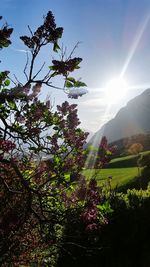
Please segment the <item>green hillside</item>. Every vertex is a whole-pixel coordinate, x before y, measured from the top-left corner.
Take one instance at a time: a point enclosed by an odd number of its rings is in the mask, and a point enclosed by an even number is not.
[[[128,155],[130,156],[121,157],[112,159],[110,163],[106,169],[86,169],[82,172],[86,177],[88,179],[92,178],[90,177],[95,177],[99,183],[100,185],[105,184],[109,181],[110,181],[111,185],[112,188],[116,188],[116,187],[124,190],[125,189],[129,188],[140,187],[140,184],[139,171],[137,167],[137,162],[138,156],[134,155]],[[150,151],[145,151],[141,153],[139,154],[146,154],[150,152]]]
[[[124,185],[129,184],[133,181],[136,176],[138,176],[138,171],[137,167],[134,167],[130,168],[121,168],[103,169],[99,170],[91,169],[84,170],[83,173],[86,177],[88,179],[92,178],[90,177],[94,177],[98,180],[99,184],[103,184],[107,182],[109,180],[111,180],[111,184],[112,188],[124,186]],[[112,177],[111,179],[107,178],[111,176]]]

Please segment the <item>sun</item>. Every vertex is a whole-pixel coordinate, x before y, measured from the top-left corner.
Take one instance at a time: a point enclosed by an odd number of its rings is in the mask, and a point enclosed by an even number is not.
[[[105,88],[105,93],[104,91],[105,95],[106,101],[113,104],[119,102],[119,100],[120,100],[125,97],[125,96],[129,89],[129,87],[127,83],[124,79],[119,77],[120,78],[115,78],[108,83]]]

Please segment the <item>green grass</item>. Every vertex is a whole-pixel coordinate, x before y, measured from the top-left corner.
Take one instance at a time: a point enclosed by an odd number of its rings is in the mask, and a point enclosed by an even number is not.
[[[83,175],[85,175],[87,179],[89,179],[94,176],[95,176],[97,180],[99,185],[106,184],[109,179],[107,178],[112,175],[111,184],[112,188],[118,187],[122,188],[125,186],[126,188],[132,184],[134,188],[134,185],[139,182],[138,181],[138,177],[139,175],[137,165],[137,156],[135,155],[128,155],[128,156],[116,158],[111,161],[107,169],[86,169],[82,171]],[[150,151],[145,151],[140,153],[141,154],[146,154],[150,152]]]
[[[132,167],[130,168],[121,168],[103,169],[99,170],[91,169],[87,169],[82,172],[86,177],[88,179],[89,179],[93,176],[95,176],[97,180],[99,185],[101,184],[101,185],[107,182],[109,176],[112,176],[111,183],[112,188],[119,187],[124,185],[129,184],[133,181],[136,176],[138,176],[138,171],[137,167]]]

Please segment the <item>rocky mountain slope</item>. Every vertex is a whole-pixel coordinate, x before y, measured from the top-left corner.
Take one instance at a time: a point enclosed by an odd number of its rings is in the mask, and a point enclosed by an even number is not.
[[[102,136],[106,136],[108,140],[109,144],[110,143],[123,138],[132,136],[138,134],[145,134],[150,133],[150,89],[147,89],[141,94],[129,101],[125,107],[121,108],[114,118],[107,122],[100,130],[96,132],[89,142],[91,145],[91,143],[95,146],[97,146],[101,140]]]

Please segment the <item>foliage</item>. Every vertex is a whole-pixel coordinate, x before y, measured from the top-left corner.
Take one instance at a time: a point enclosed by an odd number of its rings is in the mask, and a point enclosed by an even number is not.
[[[59,267],[73,266],[74,267],[94,267],[103,266],[107,267],[111,266],[113,267],[120,266],[124,267],[129,266],[149,266],[150,259],[149,252],[150,247],[149,240],[150,235],[149,231],[150,217],[149,219],[150,205],[150,190],[128,190],[126,194],[120,193],[116,193],[112,191],[108,192],[104,196],[113,210],[113,213],[109,213],[109,224],[104,226],[99,233],[95,236],[95,240],[92,244],[94,248],[94,252],[90,250],[92,240],[82,232],[82,229],[79,229],[79,225],[73,225],[73,229],[68,224],[68,229],[69,235],[66,236],[68,242],[65,243],[64,250],[59,260]],[[77,238],[79,246],[75,246],[74,242],[71,242],[71,238],[68,238],[74,234],[74,239]],[[86,246],[90,246],[88,250],[85,249]]]
[[[12,28],[8,28],[8,25],[5,23],[0,30],[0,49],[1,49],[5,47],[7,47],[11,44],[10,37],[13,31],[13,30]],[[0,20],[2,20],[2,16],[0,16]]]
[[[101,225],[107,223],[107,209],[110,210],[100,198],[100,190],[95,180],[91,180],[89,184],[85,182],[80,172],[84,164],[85,157],[83,147],[86,141],[87,133],[84,133],[79,127],[80,122],[78,118],[76,105],[70,105],[67,101],[57,107],[56,111],[52,111],[50,99],[43,102],[38,98],[44,84],[45,85],[56,88],[52,83],[53,76],[62,75],[64,78],[64,85],[68,80],[78,87],[86,85],[69,77],[70,72],[78,68],[82,59],[78,58],[71,58],[72,52],[68,58],[64,59],[64,54],[61,54],[61,60],[53,60],[49,71],[40,79],[37,78],[42,69],[43,65],[38,72],[34,73],[35,60],[40,52],[41,48],[48,44],[52,44],[54,52],[60,50],[57,39],[61,38],[63,30],[61,27],[57,28],[52,12],[48,12],[43,24],[33,33],[29,26],[31,37],[26,36],[22,36],[21,39],[31,52],[31,57],[27,58],[27,62],[24,69],[24,73],[27,80],[24,86],[22,83],[16,84],[14,88],[10,88],[9,72],[5,71],[0,73],[0,118],[1,122],[0,131],[0,168],[1,174],[0,181],[1,189],[0,196],[2,217],[0,221],[0,232],[1,266],[26,266],[30,262],[31,265],[42,266],[53,266],[56,262],[59,249],[63,246],[62,237],[65,231],[66,222],[71,223],[72,218],[71,213],[76,212],[85,232],[91,232],[99,229]],[[4,26],[1,31],[1,46],[4,47],[10,44],[9,38],[12,30]]]
[[[79,127],[80,122],[78,118],[76,105],[70,105],[67,101],[57,107],[56,111],[52,110],[50,99],[43,102],[38,98],[44,84],[56,89],[52,82],[54,77],[62,75],[64,79],[64,84],[66,88],[85,86],[83,82],[75,79],[69,74],[78,68],[82,59],[77,57],[72,58],[72,52],[68,58],[61,52],[61,60],[53,59],[46,75],[39,79],[39,74],[43,68],[43,64],[38,72],[34,73],[35,61],[43,46],[51,44],[54,52],[58,52],[60,48],[58,42],[62,35],[63,31],[62,27],[57,27],[52,12],[48,12],[42,25],[34,32],[29,28],[31,36],[22,36],[21,39],[31,52],[24,69],[26,84],[18,83],[12,89],[8,71],[1,71],[0,76],[0,168],[1,173],[0,182],[1,189],[0,194],[1,207],[0,232],[0,266],[60,266],[70,266],[74,258],[78,259],[74,266],[88,266],[89,258],[92,264],[100,258],[102,265],[106,257],[110,263],[115,249],[122,247],[121,239],[125,240],[125,245],[130,245],[125,238],[128,233],[121,229],[126,226],[126,218],[128,218],[127,231],[131,228],[135,238],[143,222],[133,231],[138,217],[149,212],[149,191],[129,191],[125,194],[114,193],[111,187],[103,191],[94,178],[87,181],[81,172],[85,162],[85,153],[83,149],[86,142],[87,133],[83,132]],[[103,168],[110,160],[114,148],[109,147],[105,136],[101,142],[96,157],[96,168]],[[10,37],[12,30],[6,25],[1,28],[0,43],[2,48],[11,44]],[[117,247],[114,241],[117,235]],[[116,257],[114,263],[117,267]],[[140,241],[145,240],[140,237]],[[71,255],[70,259],[67,254]]]
[[[135,144],[132,144],[128,150],[129,153],[135,155],[139,154],[143,149],[143,148],[142,144],[138,143],[133,143]]]
[[[128,151],[129,153],[133,155],[137,155],[139,158],[140,154],[140,153],[143,149],[143,145],[139,143],[135,143],[131,145]],[[138,161],[137,161],[138,175],[139,177],[141,175],[140,170],[138,163]]]
[[[146,167],[150,168],[150,153],[146,153],[148,154],[142,154],[138,161],[138,164],[142,167]]]
[[[136,134],[138,135],[134,135],[129,137],[123,138],[119,140],[112,142],[110,145],[114,146],[115,144],[117,147],[117,149],[115,153],[115,156],[122,156],[120,155],[124,156],[129,154],[128,151],[128,150],[133,144],[138,143],[142,145],[143,147],[143,151],[148,150],[150,149],[150,134]]]
[[[134,155],[130,156],[129,156],[118,158],[113,160],[108,164],[107,168],[126,168],[133,167],[137,166],[137,161],[139,157],[140,156]]]
[[[150,181],[150,154],[149,152],[147,153],[141,154],[140,158],[138,160],[138,164],[141,168],[141,182],[142,188],[146,188],[148,184]]]

